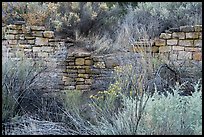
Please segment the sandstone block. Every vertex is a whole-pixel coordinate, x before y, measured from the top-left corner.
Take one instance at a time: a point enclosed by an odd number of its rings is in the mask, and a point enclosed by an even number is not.
[[[194,27],[196,32],[201,32],[202,30],[202,25],[195,25]]]
[[[188,52],[190,52],[201,51],[201,48],[197,48],[185,47],[185,49],[184,50]]]
[[[78,74],[78,77],[83,78],[89,78],[89,74]]]
[[[32,36],[39,37],[43,37],[43,31],[32,31]]]
[[[186,59],[192,59],[192,52],[180,51],[178,53],[178,58],[179,60]]]
[[[200,52],[194,52],[193,55],[193,60],[200,61],[202,60],[202,53]]]
[[[88,66],[92,65],[92,60],[85,60],[85,65],[89,65]]]
[[[31,26],[31,28],[30,26],[31,30],[43,30],[44,32],[45,28],[44,26]]]
[[[165,46],[166,44],[166,40],[160,39],[156,39],[154,42],[155,46]]]
[[[84,65],[85,61],[85,59],[83,58],[76,58],[75,63],[77,65]]]
[[[175,32],[172,34],[172,38],[185,39],[185,33],[183,32]]]
[[[78,73],[86,73],[85,69],[78,69]]]
[[[85,72],[89,74],[92,73],[91,68],[87,66],[86,68],[85,66]]]
[[[194,40],[194,46],[197,47],[202,47],[202,40]]]
[[[31,36],[26,36],[25,34],[25,39],[28,40],[32,40],[37,39],[35,37]]]
[[[177,45],[182,46],[193,46],[193,40],[179,40],[179,44]]]
[[[187,33],[186,34],[186,39],[198,39],[199,37],[199,33],[197,32],[189,32]]]
[[[180,26],[180,31],[185,32],[193,32],[194,31],[194,27],[192,26]]]
[[[21,48],[25,48],[29,49],[33,47],[30,45],[25,45],[19,44],[20,49]]]
[[[13,45],[17,45],[17,40],[8,40],[8,44]]]
[[[174,46],[172,45],[177,45],[178,44],[178,40],[176,39],[170,39],[168,40],[167,41],[167,45]]]
[[[163,47],[159,47],[159,52],[170,52],[171,50],[171,46],[161,46]]]
[[[35,44],[38,45],[48,45],[48,39],[46,38],[40,38],[36,37],[36,39]]]
[[[44,52],[39,52],[38,55],[39,57],[43,57],[44,58],[48,57],[48,53]]]
[[[51,52],[55,51],[54,50],[54,49],[55,48],[51,47],[44,46],[43,48],[42,46],[42,51]]]
[[[172,50],[179,50],[184,51],[184,47],[180,46],[172,46]]]
[[[9,34],[18,34],[18,30],[16,30],[8,29],[6,33]]]
[[[35,44],[35,40],[27,40],[27,43],[30,44]]]
[[[21,29],[22,29],[22,25],[8,25],[7,28],[10,29],[16,30]]]
[[[69,66],[74,66],[76,64],[74,62],[70,61],[68,63]]]
[[[89,89],[90,87],[90,85],[76,85],[76,89],[78,90]]]
[[[8,35],[5,35],[5,38],[9,40],[10,39],[11,40],[15,39],[15,35],[10,35],[12,34]]]
[[[37,52],[41,51],[41,47],[33,47],[33,52]]]
[[[153,53],[158,53],[159,51],[159,47],[154,46],[152,47],[151,48]]]
[[[172,34],[166,33],[161,33],[160,36],[160,38],[165,39],[171,39],[172,38]]]
[[[84,78],[76,78],[77,83],[79,80],[79,82],[83,82],[84,80]]]
[[[44,31],[43,33],[43,37],[48,38],[54,38],[54,32],[52,31]]]
[[[77,70],[75,69],[67,69],[66,72],[69,73],[77,73]]]
[[[91,79],[85,79],[85,84],[92,84],[93,80]]]

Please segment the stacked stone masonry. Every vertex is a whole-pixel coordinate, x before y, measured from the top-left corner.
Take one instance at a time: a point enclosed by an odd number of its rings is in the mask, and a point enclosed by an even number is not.
[[[160,55],[163,59],[164,55],[167,60],[175,61],[179,61],[186,60],[199,63],[201,64],[202,62],[202,49],[201,51],[202,45],[202,25],[197,25],[193,26],[182,26],[179,28],[173,28],[168,30],[164,33],[161,33],[159,38],[156,38],[150,42],[140,40],[133,45],[133,51],[136,52],[147,51],[151,51],[155,56]],[[150,46],[145,46],[145,45],[149,45]]]
[[[46,71],[41,75],[42,79],[41,83],[42,87],[41,90],[45,90],[45,92],[67,90],[79,90],[86,91],[92,89],[93,85],[96,81],[105,80],[111,79],[111,75],[115,66],[117,66],[120,64],[115,59],[114,55],[104,55],[102,56],[94,55],[87,51],[82,51],[78,50],[72,53],[70,49],[74,47],[75,49],[74,40],[66,39],[56,39],[53,31],[46,30],[44,26],[27,26],[24,24],[13,24],[9,25],[2,26],[2,58],[4,59],[8,56],[13,59],[17,60],[23,57],[27,58],[33,61],[43,62],[43,66],[47,67]],[[197,62],[202,63],[202,54],[201,50],[202,46],[202,25],[197,25],[195,26],[183,26],[173,31],[171,30],[161,34],[160,37],[149,43],[148,42],[140,41],[133,45],[133,51],[136,52],[147,51],[151,51],[155,56],[160,55],[164,55],[170,60],[177,60],[177,61],[186,59]],[[147,45],[153,45],[148,47]]]

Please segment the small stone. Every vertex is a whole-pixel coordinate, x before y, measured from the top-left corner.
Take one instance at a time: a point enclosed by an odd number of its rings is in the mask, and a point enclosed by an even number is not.
[[[36,37],[36,39],[35,44],[38,45],[48,45],[48,39],[46,38],[40,38]]]
[[[76,89],[78,90],[89,89],[90,87],[90,85],[76,85]]]
[[[193,46],[193,40],[179,40],[179,44],[177,45],[182,46]]]
[[[202,47],[202,40],[195,40],[194,42],[194,46],[197,47]]]
[[[199,37],[199,33],[197,32],[189,32],[187,33],[186,34],[186,39],[198,39]]]
[[[77,65],[84,65],[85,61],[85,59],[83,58],[76,58],[75,63]]]
[[[169,39],[171,40],[167,40],[167,45],[174,46],[172,45],[177,45],[178,44],[178,40],[176,39]]]
[[[77,83],[79,81],[83,82],[84,80],[84,78],[76,78]]]
[[[48,38],[54,38],[54,32],[52,31],[44,31],[43,33],[43,37]]]
[[[5,38],[8,39],[13,39],[11,40],[15,39],[15,35],[5,35]]]
[[[166,40],[161,39],[157,39],[153,42],[155,42],[155,46],[165,46],[166,44]]]
[[[194,31],[194,27],[192,26],[180,26],[180,31],[185,32],[193,32]]]
[[[31,30],[45,30],[45,27],[43,26],[31,26]]]
[[[195,25],[194,27],[196,32],[201,32],[202,30],[202,25]]]
[[[83,78],[89,78],[89,75],[87,74],[78,74],[78,77]]]
[[[202,53],[200,52],[196,52],[194,53],[193,54],[193,60],[200,61],[202,60]]]
[[[85,65],[89,65],[88,66],[92,65],[92,60],[85,60]]]
[[[33,47],[33,52],[36,52],[41,51],[41,47]]]
[[[184,47],[180,46],[172,46],[172,49],[175,50],[179,50],[183,51],[184,49]]]
[[[32,31],[32,36],[37,37],[42,37],[43,35],[43,31]]]
[[[172,34],[166,33],[161,33],[160,36],[160,38],[164,39],[168,39],[172,38]]]
[[[85,69],[78,69],[78,73],[86,73]]]
[[[185,33],[183,32],[175,32],[172,34],[172,38],[185,39]]]
[[[170,52],[171,50],[171,46],[161,46],[163,47],[159,47],[159,52]]]

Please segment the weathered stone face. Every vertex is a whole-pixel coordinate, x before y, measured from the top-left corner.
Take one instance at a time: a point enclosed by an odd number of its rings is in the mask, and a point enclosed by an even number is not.
[[[76,58],[75,63],[77,65],[84,65],[85,63],[85,59],[83,58]]]
[[[36,37],[36,39],[35,44],[38,45],[48,45],[48,39],[46,38],[40,38]]]
[[[54,38],[54,32],[52,31],[44,31],[43,36],[43,37],[48,38]]]

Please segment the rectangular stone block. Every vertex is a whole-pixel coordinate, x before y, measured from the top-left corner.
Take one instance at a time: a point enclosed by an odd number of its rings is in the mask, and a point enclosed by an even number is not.
[[[201,51],[201,48],[196,47],[196,48],[187,47],[186,46],[184,50],[188,52],[194,52],[197,51],[195,52]]]
[[[85,61],[85,59],[83,58],[76,58],[75,63],[77,65],[84,65]]]
[[[29,49],[33,47],[30,45],[26,45],[21,44],[17,45],[21,48],[24,48]]]
[[[82,73],[82,74],[86,73],[85,69],[78,69],[78,73]]]
[[[6,39],[11,40],[15,39],[15,35],[9,34],[7,35],[5,35],[5,37]]]
[[[44,31],[43,33],[43,37],[48,38],[54,38],[54,32],[52,31]]]
[[[159,51],[159,47],[154,46],[150,48],[152,49],[151,52],[156,53],[160,52]]]
[[[41,51],[41,47],[33,47],[33,52],[37,52]]]
[[[37,37],[43,37],[43,31],[32,31],[32,36]]]
[[[193,60],[200,61],[202,60],[202,53],[200,52],[194,52],[193,55]]]
[[[168,33],[161,33],[160,36],[161,39],[171,39],[172,38],[172,34]]]
[[[178,58],[179,60],[184,59],[192,59],[192,52],[180,51],[178,53]]]
[[[85,79],[85,84],[92,84],[93,80],[91,79]]]
[[[38,55],[39,57],[43,57],[44,58],[48,57],[48,53],[44,52],[39,52]]]
[[[83,78],[89,78],[89,74],[78,74],[78,77]]]
[[[35,44],[35,40],[27,40],[27,43],[30,44]]]
[[[51,52],[55,51],[54,50],[54,48],[52,47],[43,46],[42,49],[42,51]]]
[[[74,66],[76,64],[74,62],[70,61],[68,63],[69,66]]]
[[[17,45],[17,40],[8,40],[8,44],[13,45]]]
[[[183,32],[173,32],[172,37],[172,38],[185,39],[185,33]]]
[[[199,37],[199,33],[197,32],[189,32],[187,33],[186,34],[186,39],[198,39]]]
[[[194,27],[196,32],[201,32],[202,30],[202,25],[195,25]]]
[[[76,78],[76,81],[79,82],[79,81],[83,82],[84,80],[84,78]]]
[[[202,47],[202,40],[194,40],[194,46],[197,47]]]
[[[45,28],[44,26],[31,26],[31,28],[30,26],[31,30],[43,30],[44,32]]]
[[[168,40],[167,41],[167,45],[174,46],[172,45],[177,45],[178,44],[178,40],[176,39],[170,39]]]
[[[184,49],[184,47],[180,46],[172,46],[172,50],[179,50],[183,51]]]
[[[76,89],[78,90],[89,89],[90,87],[90,85],[76,85]]]
[[[166,44],[166,40],[162,39],[158,39],[154,40],[154,45],[157,46],[165,46]]]
[[[18,30],[16,30],[8,29],[6,33],[9,34],[18,34]]]
[[[193,47],[193,40],[179,40],[179,44],[177,45],[182,46],[186,46]]]
[[[85,65],[89,66],[93,64],[92,60],[85,60]]]
[[[48,45],[48,39],[46,38],[40,38],[36,37],[36,39],[35,44],[38,45]]]
[[[180,31],[185,32],[193,32],[194,30],[194,26],[180,26]]]
[[[171,50],[171,46],[161,46],[163,47],[159,47],[159,52],[170,52]]]

